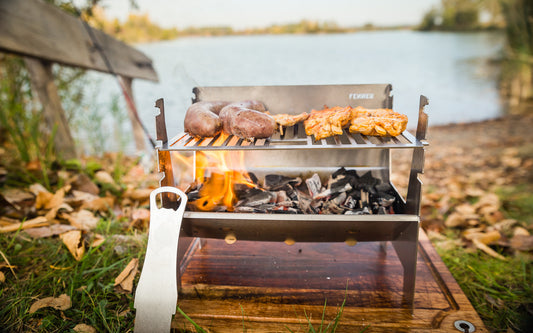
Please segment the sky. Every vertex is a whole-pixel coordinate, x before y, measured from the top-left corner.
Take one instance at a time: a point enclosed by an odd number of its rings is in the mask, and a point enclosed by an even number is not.
[[[148,13],[151,21],[165,28],[176,27],[181,29],[192,26],[230,26],[236,29],[263,27],[273,24],[295,23],[303,19],[314,20],[321,22],[334,22],[344,27],[362,26],[368,23],[380,26],[411,25],[420,23],[423,16],[433,6],[437,6],[441,0],[297,0],[160,0],[135,0],[139,8],[135,13]],[[128,14],[132,9],[129,0],[105,0],[100,3],[106,10],[108,17],[117,18],[122,21],[126,19]]]

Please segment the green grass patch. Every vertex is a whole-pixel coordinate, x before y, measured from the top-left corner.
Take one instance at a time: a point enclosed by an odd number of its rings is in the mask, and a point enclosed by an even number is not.
[[[530,259],[522,256],[511,257],[506,261],[493,258],[479,251],[473,252],[460,247],[445,251],[437,247],[437,251],[484,322],[488,329],[494,332],[505,332],[509,329],[519,332],[523,332],[528,319],[531,319],[533,307],[533,267]]]
[[[0,248],[14,268],[16,278],[10,271],[3,269],[7,279],[0,287],[0,327],[7,332],[65,332],[82,323],[93,326],[98,332],[123,332],[133,329],[133,295],[119,293],[114,290],[114,280],[132,258],[143,258],[145,245],[132,242],[125,245],[109,238],[97,248],[89,248],[81,260],[76,262],[58,237],[33,240],[25,237],[22,231],[19,235],[11,234],[0,235]],[[51,308],[43,308],[32,314],[28,313],[30,306],[38,299],[46,297],[57,297],[62,294],[67,294],[71,299],[72,305],[69,309],[62,311]],[[115,251],[117,245],[129,247],[127,251]]]
[[[497,194],[502,201],[502,206],[505,213],[509,218],[512,218],[522,222],[529,226],[533,226],[533,184],[520,184],[520,185],[504,187],[498,189]]]

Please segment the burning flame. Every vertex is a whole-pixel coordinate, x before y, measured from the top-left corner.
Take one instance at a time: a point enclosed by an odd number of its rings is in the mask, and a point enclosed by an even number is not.
[[[190,165],[194,165],[195,174],[194,179],[195,183],[201,186],[199,193],[200,198],[191,203],[199,210],[204,211],[212,211],[218,206],[225,206],[228,211],[233,211],[237,198],[234,188],[236,184],[243,184],[250,187],[257,187],[250,178],[244,167],[244,151],[204,151],[202,152],[196,152],[194,156],[190,157],[178,156],[177,160]]]

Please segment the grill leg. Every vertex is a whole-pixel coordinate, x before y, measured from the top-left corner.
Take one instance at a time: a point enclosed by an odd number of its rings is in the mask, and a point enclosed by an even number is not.
[[[417,255],[418,233],[419,227],[419,223],[410,223],[406,229],[401,232],[397,240],[391,241],[396,251],[404,270],[403,289],[403,305],[412,310],[414,303],[415,283],[416,277]]]

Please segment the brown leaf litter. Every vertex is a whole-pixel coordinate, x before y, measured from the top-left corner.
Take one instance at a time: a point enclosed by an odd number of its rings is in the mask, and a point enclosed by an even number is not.
[[[48,297],[38,300],[32,304],[29,310],[29,313],[32,314],[42,308],[47,307],[51,307],[58,310],[65,310],[69,309],[72,305],[70,297],[65,294],[63,294],[58,297]]]
[[[117,291],[124,293],[131,293],[133,289],[133,281],[138,271],[138,259],[133,258],[128,264],[122,272],[117,276],[115,280],[114,285]]]

